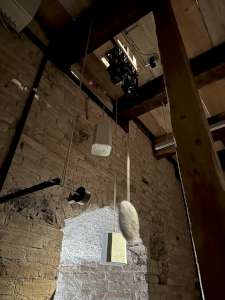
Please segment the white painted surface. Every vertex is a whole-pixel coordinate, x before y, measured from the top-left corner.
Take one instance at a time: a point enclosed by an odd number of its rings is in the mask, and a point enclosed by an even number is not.
[[[107,207],[90,212],[84,213],[76,218],[68,219],[65,222],[64,235],[62,247],[61,258],[61,265],[72,265],[80,263],[84,261],[93,261],[100,262],[101,257],[102,241],[103,235],[107,232],[111,232],[113,224],[113,211],[110,207]]]
[[[111,299],[112,294],[118,293],[118,300],[122,290],[126,290],[126,296],[123,296],[123,300],[128,300],[135,299],[136,293],[144,295],[141,299],[148,300],[147,287],[147,282],[144,280],[147,272],[147,255],[146,248],[142,244],[138,246],[128,249],[128,265],[113,266],[111,265],[100,265],[104,236],[108,232],[112,231],[114,219],[114,211],[111,207],[106,207],[89,212],[84,213],[77,217],[65,221],[64,233],[62,246],[61,259],[59,269],[59,274],[56,293],[54,300],[80,300],[101,299],[104,294],[104,299]],[[139,274],[143,280],[139,282],[135,281],[136,275],[134,274]],[[119,229],[118,220],[118,215],[116,212],[116,229]],[[118,279],[114,278],[118,272]]]

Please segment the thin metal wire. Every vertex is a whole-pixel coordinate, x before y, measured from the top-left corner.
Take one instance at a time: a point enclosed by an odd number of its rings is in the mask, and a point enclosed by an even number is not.
[[[74,117],[72,120],[72,128],[71,135],[68,148],[67,151],[67,152],[66,156],[63,170],[60,185],[62,187],[64,186],[67,172],[68,166],[71,150],[74,134],[75,123],[74,122]]]
[[[117,189],[117,175],[115,171],[114,178],[114,200],[113,204],[114,214],[113,231],[114,232],[116,232],[116,205]]]
[[[84,72],[86,68],[87,59],[88,53],[88,51],[90,40],[92,30],[93,22],[93,18],[92,16],[90,23],[88,34],[87,41],[85,49],[85,56],[83,62],[81,74],[80,85],[80,91],[82,91],[82,86],[84,78]],[[88,121],[88,97],[86,97],[85,100],[85,112],[86,118]]]
[[[90,21],[90,23],[88,33],[86,45],[85,50],[84,60],[83,61],[80,80],[80,87],[79,85],[81,92],[82,90],[82,86],[84,78],[84,72],[86,68],[87,59],[89,46],[90,40],[93,24],[93,16]]]
[[[114,217],[113,228],[113,232],[116,232],[116,210],[117,194],[117,179],[116,164],[114,164],[114,195],[113,207],[114,211]],[[114,151],[115,155],[115,159],[117,159],[116,156],[117,152],[116,151],[116,143],[117,135],[118,119],[117,102],[116,100],[115,110],[115,114],[116,114],[115,118],[116,120],[115,137],[115,141],[114,148],[115,146],[114,150],[115,149]]]
[[[176,156],[177,160],[178,170],[181,181],[181,185],[184,202],[188,220],[189,230],[191,238],[192,245],[194,253],[195,260],[198,276],[200,284],[201,294],[203,300],[205,300],[204,291],[203,289],[201,275],[199,266],[198,261],[197,253],[196,250],[193,236],[192,231],[190,216],[189,212],[185,190],[183,183],[182,175],[180,167],[179,158],[178,152],[176,150]],[[164,81],[166,94],[167,99],[170,100],[169,99],[167,87],[164,77]],[[175,137],[174,139],[175,143],[176,143]],[[168,101],[169,105],[171,103]]]
[[[187,216],[189,228],[190,235],[193,249],[195,260],[198,276],[199,281],[200,285],[202,300],[205,300],[204,289],[203,289],[201,273],[198,261],[198,258],[197,253],[193,236],[192,230],[192,226],[189,212],[186,195],[183,183],[182,175],[180,167],[179,158],[177,151],[176,150],[176,154],[178,169],[181,181],[181,185],[183,196],[185,208]]]
[[[197,8],[198,8],[199,12],[200,15],[204,26],[208,36],[210,42],[212,47],[213,47],[214,43],[213,44],[213,40],[208,27],[207,23],[201,8],[200,4],[198,0],[195,0]]]
[[[163,118],[165,129],[164,127],[165,130],[166,135],[168,132],[167,133],[167,128],[166,113],[166,106],[164,102],[162,102],[162,108]]]
[[[68,167],[70,158],[74,135],[76,127],[77,120],[77,116],[73,116],[72,121],[72,127],[70,139],[65,160],[64,168],[63,169],[61,181],[60,186],[63,187],[65,183]],[[93,18],[92,16],[90,23],[88,34],[87,41],[85,49],[85,56],[83,62],[81,73],[80,82],[79,89],[80,87],[80,92],[82,92],[82,87],[84,76],[84,72],[86,67],[87,57],[90,39],[91,34],[92,30],[93,22]],[[88,108],[87,103],[85,107],[86,109],[86,117],[88,120],[87,106]],[[88,100],[86,98],[86,104]],[[65,98],[65,93],[64,96]]]
[[[127,142],[127,201],[131,202],[130,191],[130,143],[129,128],[129,124],[128,122],[128,127]]]

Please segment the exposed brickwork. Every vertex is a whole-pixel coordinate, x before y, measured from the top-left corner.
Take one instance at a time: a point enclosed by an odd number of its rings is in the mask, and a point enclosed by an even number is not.
[[[66,282],[66,288],[57,295],[56,300],[76,299],[85,300],[87,299],[94,300],[149,300],[148,294],[147,275],[146,277],[147,269],[147,255],[145,247],[142,245],[141,245],[128,249],[128,264],[124,266],[116,266],[104,265],[94,262],[82,262],[81,264],[68,267],[60,267],[60,272],[59,279]]]
[[[110,158],[96,158],[91,156],[90,149],[94,125],[102,119],[102,112],[89,99],[89,120],[84,119],[85,95],[81,95],[77,87],[49,63],[44,73],[38,93],[40,100],[35,100],[19,146],[17,150],[4,187],[4,192],[31,185],[43,180],[61,175],[71,129],[71,117],[76,116],[76,130],[66,184],[64,188],[52,188],[44,192],[39,192],[22,198],[0,207],[6,213],[14,211],[26,217],[46,222],[53,225],[62,226],[64,218],[69,216],[78,215],[84,208],[76,206],[72,207],[68,205],[66,199],[70,191],[81,185],[85,186],[92,192],[92,197],[90,209],[112,204],[113,186],[113,170],[116,169],[118,174],[118,200],[125,199],[126,191],[126,152],[127,136],[120,128],[115,139],[115,124],[113,124],[114,138],[113,142],[114,152]],[[175,178],[172,166],[165,160],[157,161],[154,157],[148,139],[131,123],[130,143],[131,161],[131,198],[139,213],[141,222],[141,234],[149,253],[149,276],[151,296],[151,300],[166,299],[196,299],[194,288],[195,269],[186,216],[179,183]],[[22,40],[0,28],[1,41],[0,48],[0,126],[1,148],[1,161],[3,160],[27,94],[20,91],[9,82],[13,78],[19,78],[24,85],[30,86],[35,75],[42,56],[37,48],[25,39]],[[8,280],[2,282],[9,289],[12,281]],[[40,284],[34,286],[38,289],[44,289],[40,278]],[[47,276],[43,284],[48,282]]]
[[[7,215],[3,213],[0,213],[0,285],[0,299],[5,300],[9,299],[22,300],[49,299],[55,290],[56,280],[58,271],[57,270],[59,262],[59,254],[61,246],[62,232],[50,225],[27,219],[19,214],[15,214]]]
[[[127,264],[118,266],[105,264],[103,260],[102,251],[104,248],[103,238],[106,233],[111,231],[116,219],[116,228],[119,229],[118,216],[118,212],[115,219],[114,209],[107,207],[92,211],[87,212],[79,216],[65,221],[65,226],[63,230],[64,234],[59,269],[60,270],[57,285],[55,300],[66,300],[70,299],[77,300],[109,299],[138,300],[148,300],[147,252],[146,248],[141,242],[136,245],[127,245]]]

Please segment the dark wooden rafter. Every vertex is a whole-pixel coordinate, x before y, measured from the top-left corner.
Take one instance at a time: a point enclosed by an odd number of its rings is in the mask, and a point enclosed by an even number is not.
[[[154,13],[156,24],[156,28],[160,52],[171,111],[171,121],[177,145],[177,155],[179,163],[188,211],[190,223],[200,270],[205,299],[209,300],[220,299],[224,292],[225,264],[225,242],[224,238],[225,230],[225,187],[224,176],[212,144],[212,140],[208,131],[208,127],[199,95],[195,85],[192,73],[184,47],[173,11],[170,0],[157,0],[158,6]],[[176,63],[174,63],[174,57],[176,57]]]
[[[148,82],[139,88],[136,96],[124,96],[118,99],[118,111],[121,117],[124,117],[128,119],[132,119],[138,116],[154,109],[158,107],[167,102],[166,98],[165,87],[164,83],[163,76],[160,77]],[[221,79],[225,77],[225,43],[223,43],[216,47],[211,49],[204,53],[190,60],[191,69],[194,76],[195,82],[198,88],[200,88],[210,83]]]
[[[51,45],[49,52],[52,58],[56,63],[64,66],[68,66],[80,60],[85,54],[86,44],[91,22],[92,22],[90,40],[88,49],[88,53],[92,52],[126,28],[133,24],[148,13],[152,11],[153,7],[153,0],[125,0],[121,1],[117,0],[96,0],[90,7],[84,11],[76,18],[69,21],[65,18],[64,26],[54,29],[49,22],[53,22],[54,18],[57,22],[57,16],[47,16],[42,13],[41,20],[44,27],[47,28],[50,33]]]
[[[163,135],[155,138],[153,147],[154,149],[155,156],[159,159],[163,158],[168,157],[175,154],[176,151],[176,147],[173,135],[172,133],[168,133],[170,134]],[[209,131],[211,127],[211,132],[213,140],[216,141],[222,140],[220,141],[224,142],[225,140],[225,126],[224,128],[225,122],[225,113],[221,113],[216,115],[209,118],[208,119]]]

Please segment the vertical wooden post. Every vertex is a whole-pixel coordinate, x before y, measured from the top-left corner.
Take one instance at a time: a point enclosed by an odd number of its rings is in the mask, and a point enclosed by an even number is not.
[[[177,144],[177,151],[190,219],[201,274],[204,293],[207,300],[223,299],[225,295],[225,191],[224,178],[215,153],[212,146],[212,141],[204,114],[199,95],[195,86],[188,60],[171,5],[170,0],[157,0],[157,7],[154,12],[158,41],[164,73],[164,77],[171,110],[171,117],[174,134]]]

